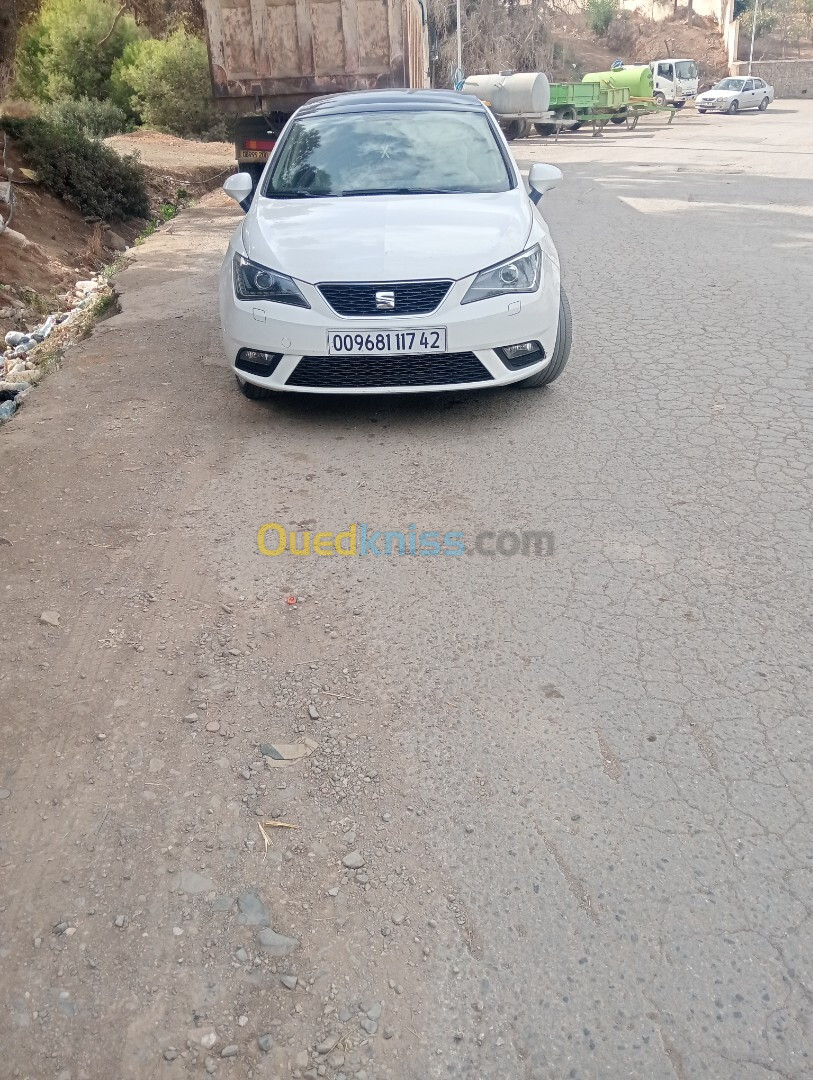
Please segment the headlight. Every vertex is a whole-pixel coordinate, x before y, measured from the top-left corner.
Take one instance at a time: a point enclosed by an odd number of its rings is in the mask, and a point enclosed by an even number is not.
[[[310,309],[310,305],[292,278],[254,262],[239,253],[235,253],[233,264],[235,294],[237,299],[246,301],[257,300],[265,300]]]
[[[462,300],[463,304],[507,294],[535,292],[539,286],[541,271],[542,257],[539,245],[534,247],[513,258],[482,271],[477,276]]]

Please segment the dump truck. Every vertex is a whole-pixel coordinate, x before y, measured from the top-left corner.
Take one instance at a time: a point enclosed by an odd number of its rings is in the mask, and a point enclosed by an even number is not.
[[[315,96],[351,91],[397,87],[423,88],[429,86],[429,55],[425,0],[203,0],[214,100],[224,113],[235,118],[235,145],[238,168],[251,173],[256,183],[280,131],[294,110]]]

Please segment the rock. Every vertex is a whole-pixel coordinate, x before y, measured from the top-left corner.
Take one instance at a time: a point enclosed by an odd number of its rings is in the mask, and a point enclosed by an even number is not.
[[[248,1024],[249,1020],[247,1015],[241,1015],[238,1019],[238,1026],[244,1027]]]
[[[269,927],[271,923],[270,913],[259,895],[254,891],[248,891],[237,897],[237,902],[240,913],[237,920],[242,925]]]
[[[198,712],[192,712],[183,716],[183,722],[191,724],[197,722],[199,718]]]
[[[263,1053],[269,1053],[273,1047],[273,1036],[270,1034],[264,1034],[259,1036],[257,1041],[260,1049]]]
[[[234,955],[237,960],[241,963],[244,963],[248,961],[248,955],[242,947],[237,949]]]
[[[59,627],[60,617],[59,612],[51,610],[46,610],[41,613],[39,620],[41,624],[53,627]]]
[[[298,982],[298,977],[294,975],[288,974],[281,976],[280,980],[281,984],[286,988],[292,991],[296,989]]]
[[[367,1017],[374,1022],[380,1019],[382,1012],[382,1007],[380,1003],[375,1003],[367,1012]]]
[[[118,928],[124,928],[126,921],[125,915],[117,915],[114,920],[114,925]]]
[[[392,914],[392,921],[394,925],[399,926],[403,924],[405,920],[405,913],[399,911]]]
[[[103,242],[106,247],[117,252],[123,252],[127,250],[127,243],[125,239],[117,233],[111,229],[106,229],[103,235]]]
[[[9,798],[12,792],[8,789],[0,788],[0,800],[5,800]]]
[[[170,1062],[176,1060],[178,1056],[178,1052],[176,1048],[170,1047],[165,1049],[163,1053],[163,1057],[166,1061]]]
[[[324,1056],[330,1053],[337,1044],[337,1038],[333,1037],[330,1037],[317,1044],[315,1048],[317,1054]]]
[[[220,731],[220,726],[219,722],[215,721],[211,721],[206,724],[206,732],[216,733]]]
[[[180,873],[178,885],[181,891],[191,894],[199,894],[214,891],[215,887],[214,882],[208,877],[195,871],[185,870]]]
[[[367,1034],[372,1035],[376,1033],[378,1026],[376,1022],[366,1017],[361,1022],[361,1027]]]
[[[258,935],[258,943],[263,950],[273,956],[283,957],[289,955],[298,948],[300,944],[298,940],[281,935],[269,928],[260,931]]]
[[[5,336],[5,344],[11,348],[15,348],[27,339],[28,335],[22,332],[14,331],[9,331]]]
[[[227,1058],[236,1057],[239,1052],[239,1048],[237,1044],[230,1044],[223,1048],[221,1052],[221,1058]]]
[[[207,1073],[211,1075],[216,1072],[217,1068],[217,1064],[215,1060],[208,1056],[205,1060],[205,1068]]]
[[[203,1048],[209,1050],[214,1046],[217,1041],[217,1035],[215,1031],[211,1031],[203,1036],[200,1040],[200,1043]]]
[[[315,705],[311,703],[308,705],[308,709],[309,717],[314,720],[320,719],[320,714],[318,710]]]
[[[365,865],[365,861],[360,852],[356,850],[349,853],[342,859],[342,863],[345,868],[356,870],[359,869]]]
[[[11,400],[0,403],[0,424],[10,419],[16,412],[18,407],[16,401]]]
[[[365,872],[358,872],[355,879],[358,884],[365,885],[369,883],[369,875]]]
[[[393,1038],[395,1033],[392,1028],[384,1028],[382,1035],[385,1040],[389,1040]]]
[[[338,887],[334,887],[328,890],[328,895],[332,897],[337,897],[340,891]]]

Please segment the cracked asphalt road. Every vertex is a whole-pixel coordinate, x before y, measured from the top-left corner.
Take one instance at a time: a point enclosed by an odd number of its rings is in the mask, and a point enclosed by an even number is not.
[[[218,263],[237,212],[215,197],[145,244],[120,279],[122,313],[102,325],[33,396],[2,438],[3,666],[0,672],[3,967],[0,1076],[71,1079],[191,1076],[567,1080],[760,1080],[813,1074],[813,881],[810,582],[813,235],[813,105],[780,101],[765,114],[678,117],[673,126],[513,144],[519,160],[561,163],[567,182],[543,202],[561,257],[574,312],[574,349],[567,372],[552,390],[395,399],[243,401],[219,358],[215,288]],[[264,521],[335,531],[354,521],[389,529],[539,529],[554,533],[554,553],[528,557],[263,559],[254,538]],[[252,889],[264,899],[275,929],[301,943],[283,962],[262,952],[235,899]],[[320,750],[285,773],[264,768],[260,743],[295,740],[310,734]],[[301,824],[263,856],[255,826],[258,814]],[[381,1031],[358,1028],[371,1002],[382,1003]],[[340,859],[356,848],[366,866],[343,871]],[[59,610],[59,628],[38,625],[41,610]],[[294,971],[299,988],[279,986],[279,974]]]

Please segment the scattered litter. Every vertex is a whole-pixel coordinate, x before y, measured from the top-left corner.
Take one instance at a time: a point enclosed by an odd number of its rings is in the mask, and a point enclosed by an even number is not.
[[[274,768],[285,767],[310,756],[318,747],[318,743],[306,736],[302,742],[289,744],[272,744],[264,743],[260,745],[260,751],[269,767]]]
[[[258,821],[258,826],[264,841],[266,856],[271,843],[271,839],[265,829],[276,828],[299,829],[299,825],[278,821],[268,821],[262,822]]]
[[[287,601],[286,600],[287,605],[292,606],[297,603],[297,597],[292,595],[293,596],[288,596]]]

